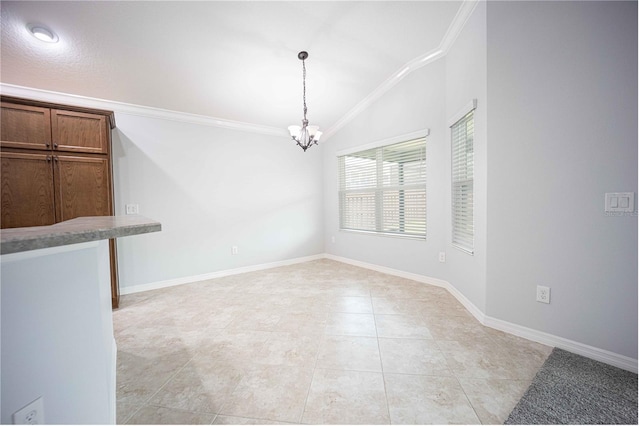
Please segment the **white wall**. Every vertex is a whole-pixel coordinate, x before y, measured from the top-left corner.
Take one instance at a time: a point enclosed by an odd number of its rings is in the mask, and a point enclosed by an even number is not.
[[[444,275],[444,264],[438,263],[438,252],[444,250],[444,215],[445,189],[442,184],[445,180],[444,160],[447,148],[444,110],[443,106],[445,97],[444,82],[445,64],[442,59],[413,72],[331,137],[324,145],[324,191],[325,251],[330,254],[408,272],[438,277]],[[338,211],[337,158],[335,152],[418,131],[429,127],[431,132],[427,139],[427,239],[421,241],[343,231],[339,231]],[[335,244],[330,238],[335,236]]]
[[[482,1],[477,6],[454,44],[445,57],[413,72],[333,136],[324,146],[325,194],[325,251],[330,254],[368,263],[448,281],[482,312],[485,307],[486,281],[486,132],[486,6]],[[432,131],[427,140],[427,242],[339,231],[336,152],[345,149],[408,133],[426,127]],[[451,246],[450,133],[447,120],[473,99],[479,100],[475,116],[475,229],[476,233],[475,254],[471,256]],[[447,263],[438,263],[438,254],[441,250],[447,253]],[[331,237],[335,237],[336,242],[332,243]]]
[[[604,215],[604,192],[637,191],[637,2],[480,2],[445,57],[412,73],[334,135],[325,145],[325,251],[329,254],[447,281],[490,325],[517,331],[632,368],[637,355],[637,231],[637,214],[614,218]],[[407,133],[427,126],[433,131],[428,140],[428,199],[427,242],[420,242],[338,231],[336,151]],[[474,98],[478,100],[475,118],[475,254],[471,256],[451,247],[450,170],[450,141],[446,121]],[[551,287],[551,305],[535,302],[537,284]],[[437,263],[437,251],[447,251],[447,263]],[[609,358],[609,352],[629,359]]]
[[[638,336],[637,213],[621,217],[608,217],[604,212],[604,192],[633,191],[638,197],[637,68],[637,2],[490,2],[488,6],[488,163],[488,223],[487,312],[490,316],[637,359]],[[547,305],[535,302],[536,284],[551,287],[551,303]]]
[[[446,165],[446,174],[442,183],[446,189],[445,217],[446,221],[440,225],[446,228],[447,268],[445,278],[483,313],[486,307],[486,280],[487,206],[486,202],[487,186],[487,120],[486,3],[480,1],[465,26],[446,56],[446,101],[443,107],[446,111],[446,117],[448,121],[473,99],[477,99],[477,107],[474,113],[474,252],[472,256],[456,248],[451,245],[451,152],[450,131],[447,127],[446,140],[447,149],[444,161]]]
[[[321,210],[322,206],[322,151],[316,147],[304,152],[286,137],[269,136],[196,124],[124,114],[116,112],[117,128],[113,136],[115,196],[116,214],[125,214],[125,204],[138,204],[140,214],[161,222],[163,232],[118,240],[118,254],[121,291],[125,293],[133,287],[247,266],[319,254],[323,250]],[[238,255],[232,255],[231,248],[238,246]]]

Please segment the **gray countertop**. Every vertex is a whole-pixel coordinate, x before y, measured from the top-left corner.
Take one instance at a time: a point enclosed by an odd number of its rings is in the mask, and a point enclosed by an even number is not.
[[[161,224],[151,219],[137,215],[129,215],[125,216],[107,216],[81,217],[47,226],[1,229],[0,234],[0,254],[7,254],[93,241],[157,232],[161,230]]]

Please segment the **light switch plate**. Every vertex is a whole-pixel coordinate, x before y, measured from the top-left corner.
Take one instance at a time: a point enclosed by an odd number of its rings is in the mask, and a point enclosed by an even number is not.
[[[635,207],[634,192],[617,192],[613,193],[605,193],[605,212],[633,212]]]

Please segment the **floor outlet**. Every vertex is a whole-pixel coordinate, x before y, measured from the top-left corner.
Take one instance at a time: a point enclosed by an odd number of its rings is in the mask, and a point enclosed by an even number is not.
[[[545,286],[537,286],[537,290],[536,301],[539,302],[549,304],[550,302],[550,288]]]
[[[44,415],[44,406],[42,396],[14,413],[12,417],[13,424],[29,424],[33,425],[38,424],[45,424]]]

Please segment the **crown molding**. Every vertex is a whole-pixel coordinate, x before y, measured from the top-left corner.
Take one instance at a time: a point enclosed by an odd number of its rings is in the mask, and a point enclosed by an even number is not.
[[[463,0],[463,1],[440,44],[439,48],[445,52],[448,52],[463,29],[478,3],[485,0]]]
[[[286,129],[224,119],[120,102],[63,93],[2,83],[0,83],[0,93],[4,95],[29,98],[36,100],[81,106],[91,108],[111,110],[116,113],[183,122],[201,125],[273,136],[290,138]],[[325,141],[370,106],[403,79],[413,72],[445,56],[461,32],[476,6],[481,0],[463,0],[461,5],[438,47],[408,62],[370,93],[323,133],[323,137]]]
[[[240,122],[218,118],[163,109],[120,102],[50,91],[8,84],[0,82],[0,94],[10,96],[26,98],[47,102],[52,102],[113,111],[118,114],[123,114],[183,122],[201,125],[281,137],[289,137],[288,132],[284,129],[269,126]]]
[[[461,5],[438,47],[410,61],[403,66],[348,112],[328,129],[323,134],[325,140],[330,137],[370,106],[378,99],[407,76],[411,73],[443,57],[447,54],[464,27],[479,1],[485,0],[464,0]]]

